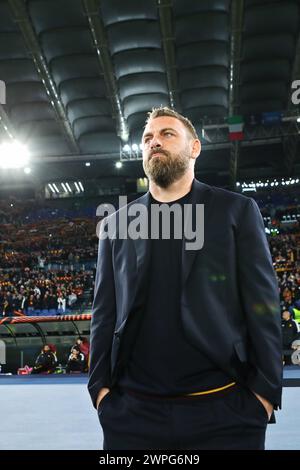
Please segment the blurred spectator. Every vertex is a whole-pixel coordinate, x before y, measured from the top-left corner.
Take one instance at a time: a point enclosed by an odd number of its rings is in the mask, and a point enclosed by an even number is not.
[[[78,347],[81,353],[83,354],[84,358],[84,371],[88,371],[89,365],[89,357],[90,345],[87,339],[87,338],[79,336],[76,340],[75,347]]]
[[[292,312],[292,316],[296,321],[296,322],[300,323],[300,301],[298,300],[296,300],[292,306],[290,308],[291,314]]]
[[[35,364],[31,372],[33,374],[41,374],[39,373],[48,374],[53,373],[55,369],[57,364],[57,360],[56,356],[51,350],[50,346],[47,344],[45,344],[42,349],[41,353],[38,356],[35,362]]]
[[[60,293],[57,298],[57,305],[58,303],[57,313],[62,314],[64,314],[66,310],[66,298],[62,295],[64,294]]]
[[[13,300],[10,292],[9,291],[4,294],[2,305],[2,315],[5,316],[9,316],[13,314]]]
[[[291,346],[292,342],[296,339],[299,331],[298,325],[292,318],[291,312],[288,310],[284,310],[282,313],[282,334],[283,352],[283,356],[284,364],[289,365],[291,364],[291,358],[292,350]]]
[[[84,356],[80,351],[79,347],[75,346],[73,346],[71,350],[71,352],[69,356],[66,368],[66,372],[68,373],[73,372],[83,372],[85,359],[84,361]]]
[[[77,296],[75,292],[72,290],[71,290],[68,296],[68,306],[71,308],[75,305],[77,300]]]
[[[57,358],[57,350],[55,345],[51,343],[48,344],[50,350],[54,356],[55,362],[57,366],[58,361]]]

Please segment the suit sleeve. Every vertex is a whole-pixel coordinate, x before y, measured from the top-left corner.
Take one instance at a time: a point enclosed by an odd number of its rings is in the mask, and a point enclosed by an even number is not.
[[[238,270],[238,279],[243,308],[247,325],[248,340],[249,370],[247,381],[249,388],[270,401],[276,409],[281,407],[282,377],[282,336],[278,285],[266,236],[263,220],[258,207],[254,200],[249,198],[246,202],[238,228],[237,241],[238,254],[237,258]]]
[[[113,271],[111,242],[109,238],[101,239],[101,233],[103,233],[104,221],[101,225],[101,231],[99,239],[98,257],[95,281],[94,298],[92,310],[91,328],[90,335],[90,363],[88,389],[94,406],[96,409],[96,402],[99,391],[103,387],[111,387],[111,350],[116,318],[116,308]]]

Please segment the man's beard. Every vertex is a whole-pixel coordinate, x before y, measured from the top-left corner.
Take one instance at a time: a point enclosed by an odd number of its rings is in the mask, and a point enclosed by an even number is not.
[[[186,152],[178,154],[171,154],[165,150],[153,150],[147,159],[143,160],[143,165],[144,171],[148,178],[160,187],[166,188],[179,179],[184,175],[189,167],[190,155]],[[160,157],[153,157],[151,156],[156,153],[160,153],[164,155]]]

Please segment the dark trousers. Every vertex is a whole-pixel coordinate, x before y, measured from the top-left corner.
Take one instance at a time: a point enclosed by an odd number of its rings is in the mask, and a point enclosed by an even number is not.
[[[232,450],[241,449],[264,450],[265,434],[268,418],[267,414],[262,404],[251,391],[238,386],[223,392],[219,395],[183,398],[173,398],[165,399],[147,398],[130,394],[117,386],[110,391],[102,400],[98,409],[99,420],[103,430],[104,439],[103,450],[149,450],[213,449]]]

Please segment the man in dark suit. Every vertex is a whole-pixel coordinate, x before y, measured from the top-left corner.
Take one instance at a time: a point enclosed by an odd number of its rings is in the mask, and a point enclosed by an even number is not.
[[[264,449],[266,427],[276,409],[281,407],[282,375],[281,344],[281,326],[278,287],[259,209],[253,200],[242,195],[203,184],[194,178],[194,165],[202,147],[190,120],[167,108],[158,108],[149,115],[143,135],[143,165],[150,184],[148,193],[106,218],[101,225],[91,331],[91,362],[88,388],[94,405],[98,412],[104,435],[104,449]],[[152,219],[152,208],[171,210],[174,205],[182,210],[183,218],[173,217],[168,236],[164,237],[162,229]],[[127,217],[126,230],[132,222],[137,209],[145,215],[140,226],[140,237],[124,232],[124,213]],[[189,244],[191,232],[196,239],[202,230],[201,243]],[[183,234],[179,239],[175,233],[179,227]],[[185,206],[191,210],[185,218]]]

